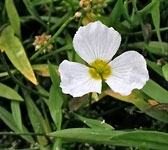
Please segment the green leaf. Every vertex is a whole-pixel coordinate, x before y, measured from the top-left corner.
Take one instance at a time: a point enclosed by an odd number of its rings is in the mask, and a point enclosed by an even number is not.
[[[60,78],[51,64],[49,64],[50,76],[53,84],[52,85],[50,89],[49,102],[48,104],[51,115],[54,122],[57,128],[57,130],[60,130],[61,129],[62,119],[62,107],[64,100],[64,96],[59,85],[60,85]]]
[[[160,34],[160,0],[152,0],[152,2],[150,3],[145,7],[141,10],[139,12],[142,18],[144,17],[149,13],[151,14],[153,23],[156,30],[157,35],[160,45],[163,44],[160,42],[162,42]]]
[[[21,42],[14,34],[13,28],[11,26],[7,26],[2,32],[0,38],[0,47],[4,48],[6,54],[14,66],[29,80],[36,85],[38,84],[32,68],[30,63],[27,57],[23,46]]]
[[[55,132],[51,133],[49,133],[49,136],[59,137],[69,141],[78,142],[88,143],[103,144],[121,146],[125,146],[138,147],[149,148],[159,150],[164,150],[168,149],[168,142],[167,144],[168,138],[168,134],[166,133],[159,132],[155,131],[119,131],[113,130],[97,129],[77,128],[75,129],[68,129]]]
[[[0,97],[2,97],[12,100],[23,101],[23,99],[16,91],[9,87],[4,84],[0,83]]]
[[[14,4],[13,0],[5,0],[5,5],[6,9],[9,19],[10,22],[14,31],[19,38],[21,38],[20,22],[20,19],[17,11]]]
[[[80,120],[91,128],[96,129],[100,129],[113,130],[114,128],[110,125],[106,123],[103,121],[92,119],[84,117],[81,116],[74,113],[72,114],[74,114],[76,118]]]
[[[41,19],[33,4],[32,1],[28,0],[23,0],[24,3],[26,7],[29,12],[34,18],[36,20],[43,25],[46,26],[42,20]]]
[[[22,131],[23,127],[22,129],[22,120],[21,116],[20,103],[16,101],[11,101],[11,105],[12,115],[16,124],[18,128]]]
[[[57,88],[56,90],[54,86],[51,86],[50,90],[49,103],[49,107],[50,113],[55,124],[57,128],[57,130],[60,130],[61,129],[62,119],[62,109],[61,109],[63,102],[61,95],[59,94]]]
[[[160,42],[156,41],[152,41],[146,46],[144,42],[140,42],[130,43],[128,45],[129,48],[137,48],[142,50],[147,49],[147,51],[148,51],[154,54],[161,56],[168,56],[168,43],[164,42],[163,41],[160,45]]]
[[[33,0],[32,2],[34,6],[37,5],[39,5],[49,3],[52,1],[50,0]],[[53,0],[53,2],[57,1],[59,0]]]
[[[35,132],[38,133],[48,133],[48,130],[47,125],[41,113],[38,108],[33,101],[30,96],[28,92],[24,91],[23,92],[25,99],[27,109],[29,118]],[[41,145],[43,146],[47,144],[47,139],[43,136],[37,136],[37,138],[40,144]]]
[[[11,113],[10,114],[7,110],[0,106],[0,120],[1,118],[3,122],[11,129],[15,132],[18,133],[24,133],[22,132],[26,133],[29,133],[27,129],[23,126],[23,130],[21,131],[16,124]],[[33,138],[29,135],[22,135],[20,136],[28,142],[33,144],[34,142]]]
[[[122,0],[118,0],[115,5],[108,19],[109,21],[108,25],[111,26],[116,26],[118,23],[120,19],[120,17],[124,10],[123,3],[123,1]]]
[[[158,39],[160,43],[161,44],[162,44],[161,41],[162,43],[160,32],[160,1],[158,0],[153,0],[154,4],[155,2],[155,7],[154,5],[153,10],[152,8],[150,12],[152,16],[153,23],[155,27]]]
[[[156,63],[151,61],[147,59],[146,58],[147,65],[158,74],[162,77],[163,77],[163,75],[162,68],[156,64]]]
[[[56,89],[57,89],[61,92],[60,84],[61,80],[57,73],[56,74],[55,67],[53,65],[49,64],[49,67],[50,75],[53,85],[55,88]]]
[[[168,91],[162,87],[154,81],[150,79],[151,80],[147,81],[146,85],[143,87],[142,91],[147,95],[155,100],[160,103],[168,103],[168,98],[167,100],[168,96]]]
[[[168,81],[168,64],[164,65],[162,68],[163,74],[166,80]]]
[[[151,12],[151,9],[152,11],[156,4],[156,1],[152,0],[152,2],[150,3],[142,9],[139,11],[139,14],[143,17],[147,15],[147,14]]]

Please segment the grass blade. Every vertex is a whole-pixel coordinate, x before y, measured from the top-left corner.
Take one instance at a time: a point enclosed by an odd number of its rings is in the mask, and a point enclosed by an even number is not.
[[[114,128],[110,125],[106,123],[103,121],[98,120],[94,119],[92,119],[80,116],[80,115],[73,113],[77,119],[81,120],[81,121],[91,128],[96,129],[100,129],[113,130]]]
[[[143,88],[142,90],[145,94],[154,99],[158,102],[161,103],[168,103],[168,91],[162,87],[154,81],[150,79]]]
[[[17,11],[14,4],[13,0],[5,0],[5,5],[6,9],[9,19],[10,22],[14,31],[19,38],[21,38],[21,34],[20,23],[20,19]]]
[[[1,118],[3,122],[12,130],[17,133],[23,133],[21,132],[27,133],[28,133],[28,131],[23,125],[23,130],[21,131],[20,130],[15,123],[15,122],[11,113],[10,113],[4,108],[0,106],[0,120]],[[26,140],[26,141],[30,143],[34,143],[34,142],[33,138],[29,135],[23,136],[25,135],[21,135],[22,138]]]
[[[66,140],[82,142],[87,143],[103,144],[112,145],[127,146],[138,147],[149,148],[159,150],[163,150],[168,149],[168,144],[167,142],[168,138],[168,134],[166,133],[159,132],[155,131],[123,131],[107,130],[103,129],[99,130],[83,128],[78,128],[74,129],[68,129],[55,132],[49,134],[49,136],[59,137],[64,139]]]
[[[33,101],[26,91],[23,91],[23,92],[25,99],[27,109],[29,118],[35,132],[38,133],[47,133],[48,131],[48,129],[44,119],[43,120],[43,115],[42,117],[41,113],[38,108]],[[43,136],[37,136],[38,142],[39,140],[40,145],[45,146],[47,143],[47,139]]]
[[[20,108],[20,103],[15,101],[11,101],[11,105],[12,115],[17,126],[21,131],[23,130],[22,125],[21,111]]]
[[[23,99],[16,91],[9,87],[4,84],[0,83],[0,97],[2,97],[12,100],[23,101]]]

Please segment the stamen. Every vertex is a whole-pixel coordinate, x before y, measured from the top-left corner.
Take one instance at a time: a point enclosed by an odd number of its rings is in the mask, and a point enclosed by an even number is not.
[[[105,61],[98,59],[97,60],[91,63],[90,65],[89,72],[91,77],[97,80],[106,79],[107,79],[112,72],[111,69],[110,65],[107,65],[109,64]]]

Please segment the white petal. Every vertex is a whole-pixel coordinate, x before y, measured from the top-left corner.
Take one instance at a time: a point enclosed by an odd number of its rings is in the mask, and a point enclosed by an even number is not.
[[[146,62],[143,56],[137,52],[133,51],[128,51],[119,56],[109,63],[109,66],[110,64],[112,70],[112,74],[106,81],[106,83],[110,86],[113,91],[125,96],[130,94],[133,89],[140,89],[144,86],[146,82],[149,78]]]
[[[115,54],[119,47],[120,46],[121,38],[120,34],[111,27],[110,29],[99,21],[96,22],[87,24],[89,25],[82,27],[79,28],[79,29],[76,33],[73,40],[73,43],[75,51],[77,52],[80,57],[90,64],[91,63],[95,61],[97,59],[99,59],[107,61],[107,62],[111,60],[111,59]]]
[[[93,92],[101,93],[102,80],[95,80],[90,77],[89,72],[89,68],[86,66],[78,63],[72,62],[70,62],[66,60],[65,60],[60,64],[59,69],[59,70],[61,78],[61,82],[60,86],[62,89],[63,93],[69,94],[73,96],[74,97],[78,97],[83,96],[83,95],[88,93]]]

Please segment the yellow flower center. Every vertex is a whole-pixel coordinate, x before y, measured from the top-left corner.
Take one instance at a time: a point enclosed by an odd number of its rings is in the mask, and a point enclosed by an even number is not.
[[[90,65],[91,67],[89,68],[89,72],[91,77],[97,80],[106,79],[109,77],[112,72],[111,69],[110,65],[107,65],[109,64],[105,61],[98,59],[97,60],[91,63]]]

